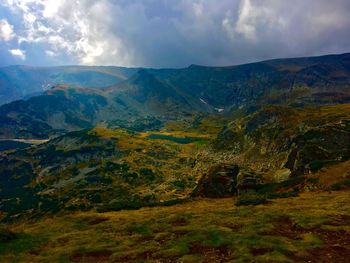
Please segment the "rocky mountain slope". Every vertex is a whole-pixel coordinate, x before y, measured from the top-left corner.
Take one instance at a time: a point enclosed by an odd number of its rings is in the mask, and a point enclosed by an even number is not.
[[[142,70],[126,81],[117,86],[101,90],[97,89],[75,88],[65,85],[59,85],[47,91],[43,95],[31,98],[25,101],[18,101],[7,104],[0,107],[0,116],[1,124],[0,129],[1,137],[6,138],[45,138],[55,135],[59,135],[71,131],[92,127],[98,124],[108,125],[107,126],[115,124],[121,121],[131,121],[152,117],[164,120],[180,119],[197,111],[207,111],[211,108],[198,101],[192,103],[195,99],[188,96],[177,93],[172,87],[161,81],[153,75]]]
[[[299,107],[346,103],[350,103],[350,54],[324,56],[322,57],[276,60],[231,67],[206,67],[193,65],[184,69],[145,69],[139,70],[133,69],[107,68],[102,72],[128,79],[104,89],[80,88],[69,85],[59,85],[47,91],[42,95],[27,100],[13,102],[0,108],[0,134],[1,138],[28,137],[43,138],[104,123],[116,123],[128,120],[152,117],[165,122],[172,119],[181,119],[194,113],[212,113],[229,114],[239,109],[246,114],[258,110],[267,104],[284,104],[294,107]],[[103,87],[104,81],[98,81]]]
[[[349,104],[312,107],[297,109],[278,105],[268,106],[257,112],[234,120],[219,132],[216,138],[205,148],[198,153],[195,168],[196,173],[204,175],[200,183],[197,195],[209,196],[227,183],[241,185],[237,190],[246,186],[258,190],[269,190],[263,184],[275,184],[274,189],[280,192],[287,191],[302,191],[313,185],[324,189],[338,183],[348,185],[350,180],[349,166],[346,161],[350,160],[350,109]],[[328,178],[327,186],[319,184],[319,177],[315,178],[315,173],[322,177],[322,172],[330,167],[334,170],[340,167],[338,174]],[[229,180],[233,173],[234,182]],[[292,180],[290,184],[283,184],[289,180]],[[228,169],[227,165],[234,167]],[[247,183],[243,182],[247,179]]]
[[[103,210],[118,210],[124,208],[138,208],[142,206],[174,201],[188,197],[198,179],[190,175],[195,161],[194,157],[199,148],[206,144],[213,134],[209,132],[205,134],[197,132],[185,131],[168,133],[164,132],[138,132],[122,129],[112,130],[100,127],[95,128],[69,133],[37,146],[14,151],[3,152],[0,162],[0,177],[1,211],[6,212],[12,215],[25,212],[30,214],[40,212],[44,213],[62,210],[98,209]]]
[[[255,191],[265,197],[271,198],[292,196],[309,189],[327,190],[348,188],[350,180],[349,168],[350,152],[350,104],[331,105],[297,109],[285,106],[270,106],[241,118],[210,116],[169,122],[158,131],[139,132],[128,129],[110,129],[101,127],[68,133],[40,145],[18,150],[3,152],[0,161],[0,179],[1,209],[11,218],[17,214],[33,215],[51,213],[64,210],[84,210],[97,209],[101,211],[125,209],[182,202],[186,199],[199,196],[210,197],[226,197],[243,194],[248,191]],[[329,171],[338,171],[338,176],[331,176]]]

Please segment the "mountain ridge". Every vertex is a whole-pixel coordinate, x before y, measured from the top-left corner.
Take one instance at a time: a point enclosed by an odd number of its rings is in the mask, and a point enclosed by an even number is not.
[[[275,59],[265,60],[251,63],[225,66],[220,67],[216,66],[192,65],[182,68],[156,68],[138,67],[132,68],[113,66],[82,66],[74,65],[46,67],[42,66],[38,67],[33,66],[19,65],[0,67],[0,105],[17,99],[21,99],[32,94],[36,94],[44,91],[51,86],[64,83],[71,85],[90,87],[107,87],[119,83],[134,74],[141,69],[147,70],[152,72],[171,71],[182,71],[190,69],[237,69],[248,67],[253,67],[257,65],[269,65],[276,66],[281,62],[285,63],[287,62],[292,64],[298,61],[297,65],[288,68],[295,70],[299,67],[316,63],[320,60],[331,62],[341,57],[345,57],[349,60],[349,53],[326,55],[319,56],[295,58]],[[27,79],[22,84],[21,79]]]
[[[17,101],[0,107],[0,118],[2,122],[0,129],[0,137],[5,138],[51,137],[58,130],[65,132],[94,126],[98,124],[152,117],[164,122],[200,113],[227,114],[239,110],[249,112],[257,110],[267,104],[285,104],[294,107],[300,107],[344,103],[350,103],[350,53],[344,55],[269,61],[231,67],[206,67],[194,66],[182,69],[133,69],[127,72],[130,76],[111,86],[98,88],[77,87],[69,84],[61,84],[52,89],[48,89],[41,95],[30,98],[24,101]],[[38,124],[40,136],[33,134],[33,130],[30,126],[30,122]],[[55,101],[49,106],[45,101],[46,99]],[[65,87],[66,91],[60,91],[58,87]]]

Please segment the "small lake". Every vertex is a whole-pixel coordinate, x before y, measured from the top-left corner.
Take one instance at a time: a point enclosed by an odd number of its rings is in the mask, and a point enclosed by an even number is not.
[[[0,139],[0,151],[13,150],[17,149],[21,149],[29,147],[33,145],[37,145],[49,141],[44,139],[43,140],[37,139]]]
[[[27,143],[11,140],[0,140],[0,151],[10,150],[15,149],[21,149],[26,148],[32,145],[33,144]]]

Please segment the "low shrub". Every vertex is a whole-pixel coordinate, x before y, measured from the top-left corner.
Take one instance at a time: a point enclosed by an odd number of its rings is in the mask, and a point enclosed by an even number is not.
[[[11,231],[8,229],[4,228],[0,228],[0,243],[4,243],[9,242],[15,239],[16,238],[16,234]]]
[[[255,205],[263,204],[267,203],[267,200],[266,196],[256,193],[258,192],[252,191],[248,191],[238,196],[238,198],[235,204],[238,206]]]
[[[267,196],[268,199],[272,199],[285,198],[294,197],[298,196],[299,192],[298,190],[292,190],[287,192],[283,192],[279,193],[279,192],[268,193]]]
[[[334,184],[330,187],[330,191],[331,190],[337,191],[346,189],[350,188],[350,179],[346,179],[342,181]]]

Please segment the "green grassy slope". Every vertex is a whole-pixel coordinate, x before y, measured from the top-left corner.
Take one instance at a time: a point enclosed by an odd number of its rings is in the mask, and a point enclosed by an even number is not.
[[[235,207],[232,199],[204,199],[169,207],[144,208],[136,211],[126,211],[103,213],[89,212],[69,214],[42,219],[34,222],[15,223],[0,231],[0,254],[2,262],[202,262],[309,262],[347,262],[350,254],[350,220],[349,191],[331,192],[304,193],[300,197],[276,200],[268,204],[254,207]],[[13,232],[13,236],[9,235],[9,231]]]

